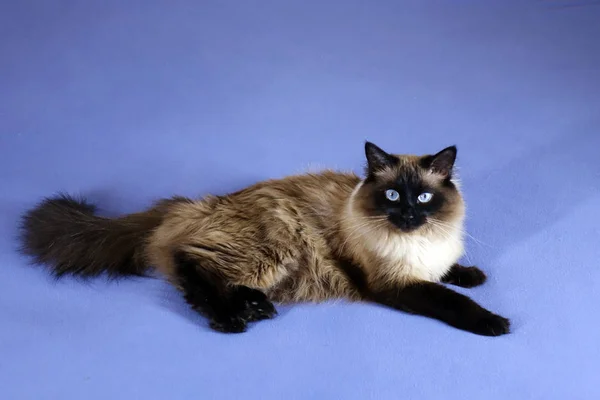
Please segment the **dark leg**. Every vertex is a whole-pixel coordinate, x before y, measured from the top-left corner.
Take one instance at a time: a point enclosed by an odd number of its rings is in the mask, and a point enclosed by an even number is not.
[[[211,328],[217,331],[228,333],[238,333],[246,331],[248,322],[271,318],[276,315],[275,308],[263,293],[257,290],[241,286],[230,286],[208,268],[204,268],[202,263],[207,261],[195,259],[184,253],[178,253],[175,258],[178,283],[184,293],[184,297],[193,309],[209,319]]]
[[[422,282],[402,288],[389,289],[375,293],[373,297],[376,302],[392,307],[396,309],[437,319],[459,329],[486,336],[496,336],[509,333],[510,321],[483,308],[469,298],[438,284],[427,282]]]
[[[458,264],[454,264],[446,275],[442,278],[442,282],[452,284],[460,287],[469,288],[481,285],[485,282],[487,278],[484,272],[475,266],[469,267],[462,266]]]

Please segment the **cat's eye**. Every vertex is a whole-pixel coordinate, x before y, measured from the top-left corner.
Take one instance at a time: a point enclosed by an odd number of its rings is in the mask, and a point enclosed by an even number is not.
[[[398,201],[400,195],[397,191],[392,189],[388,189],[385,193],[387,199],[391,201]]]
[[[429,202],[432,199],[433,195],[433,194],[426,192],[419,194],[418,198],[417,198],[420,203],[425,203]]]

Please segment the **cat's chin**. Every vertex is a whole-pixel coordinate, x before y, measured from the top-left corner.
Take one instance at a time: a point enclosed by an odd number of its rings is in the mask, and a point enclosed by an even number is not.
[[[390,221],[390,222],[398,232],[398,233],[407,234],[415,233],[416,232],[426,224],[424,223],[416,225],[409,225],[392,221]]]
[[[403,234],[412,234],[418,231],[423,226],[421,225],[422,226],[403,228],[398,228],[399,232]]]

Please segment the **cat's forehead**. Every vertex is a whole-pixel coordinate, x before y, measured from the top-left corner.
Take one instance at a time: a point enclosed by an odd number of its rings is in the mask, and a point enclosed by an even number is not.
[[[376,175],[379,181],[391,184],[413,186],[429,186],[437,184],[437,178],[426,169],[422,167],[421,163],[422,157],[409,155],[395,155],[398,159],[397,163],[378,172]]]

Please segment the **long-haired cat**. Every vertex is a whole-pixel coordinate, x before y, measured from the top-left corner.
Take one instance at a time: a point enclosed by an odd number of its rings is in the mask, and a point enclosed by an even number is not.
[[[244,332],[250,322],[274,317],[277,313],[272,302],[281,303],[344,299],[379,303],[396,309],[437,319],[457,328],[483,335],[495,336],[509,333],[509,320],[486,310],[469,298],[446,287],[442,282],[469,288],[482,284],[487,277],[479,268],[462,266],[457,263],[463,252],[464,203],[453,172],[457,151],[454,145],[433,155],[419,156],[390,154],[368,141],[365,146],[367,165],[364,180],[355,174],[327,171],[260,182],[238,192],[221,196],[208,196],[199,200],[177,197],[160,201],[147,211],[112,219],[94,215],[95,207],[83,201],[64,195],[46,199],[23,216],[21,231],[22,249],[38,263],[49,265],[57,276],[71,274],[90,277],[106,273],[110,275],[141,275],[152,266],[181,292],[191,307],[206,317],[214,330],[225,332]]]

